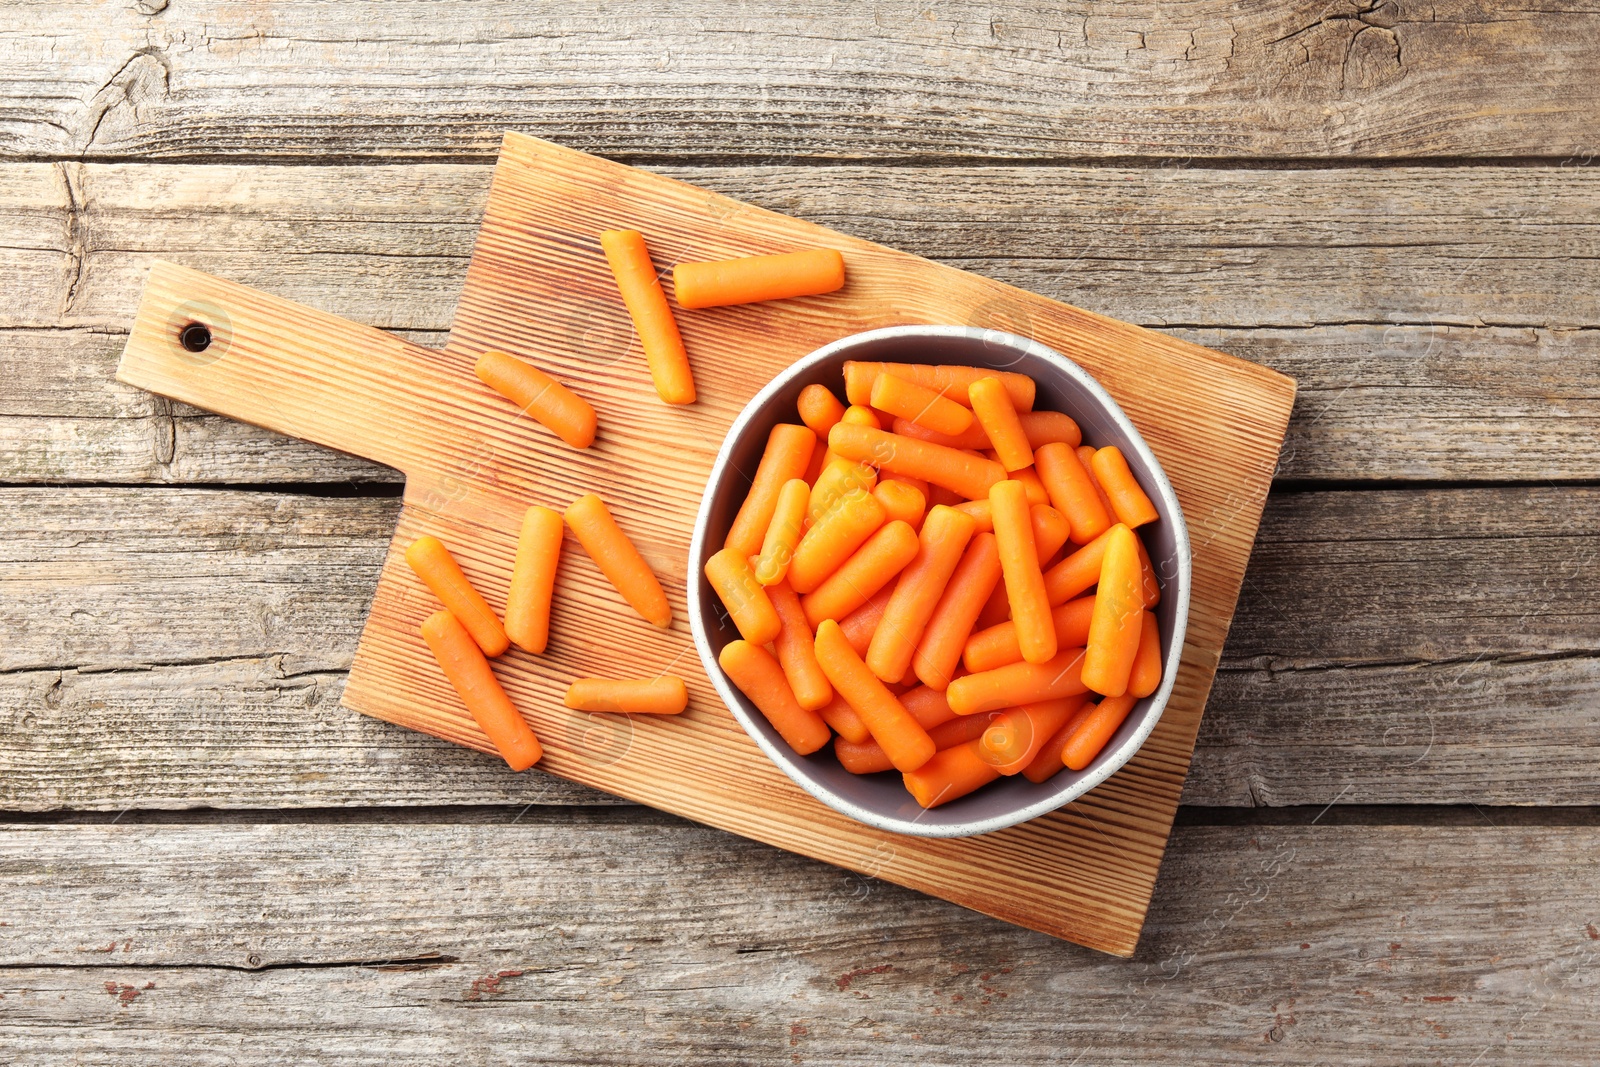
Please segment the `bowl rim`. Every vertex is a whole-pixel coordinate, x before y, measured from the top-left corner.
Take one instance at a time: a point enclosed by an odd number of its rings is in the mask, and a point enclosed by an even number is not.
[[[728,428],[709,473],[696,516],[689,552],[686,580],[687,606],[693,639],[707,674],[729,712],[776,767],[804,790],[830,808],[877,829],[917,837],[946,838],[972,836],[1014,826],[1063,807],[1093,789],[1123,767],[1142,746],[1163,715],[1176,681],[1186,634],[1192,583],[1192,548],[1186,524],[1174,490],[1164,470],[1135,425],[1101,384],[1077,363],[1055,349],[1025,336],[976,327],[936,325],[901,325],[850,334],[805,354],[778,373],[745,404]],[[1163,503],[1162,519],[1171,519],[1177,572],[1169,582],[1176,597],[1173,626],[1161,682],[1138,728],[1115,750],[1101,753],[1089,774],[1012,811],[956,823],[937,825],[871,811],[796,772],[792,764],[799,756],[766,736],[740,704],[743,697],[722,671],[709,641],[700,577],[693,568],[704,552],[714,486],[726,475],[733,445],[774,396],[807,371],[851,348],[883,340],[930,337],[955,338],[1015,349],[1053,364],[1080,384],[1123,431],[1151,474]]]

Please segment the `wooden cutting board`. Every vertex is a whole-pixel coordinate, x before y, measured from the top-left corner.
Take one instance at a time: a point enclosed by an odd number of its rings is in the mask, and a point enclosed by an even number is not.
[[[515,649],[496,663],[499,676],[546,746],[542,770],[1108,952],[1130,955],[1136,944],[1290,412],[1294,382],[1262,367],[650,173],[514,133],[505,139],[449,342],[441,352],[177,265],[153,267],[117,379],[196,406],[391,465],[407,475],[403,507],[343,698],[352,709],[485,751],[492,751],[417,636],[419,623],[438,606],[403,563],[403,548],[424,532],[441,537],[494,607],[502,609],[522,513],[533,502],[561,509],[583,492],[598,491],[663,581],[676,614],[670,631],[653,629],[626,606],[570,537],[564,553],[547,654],[535,658]],[[871,327],[920,323],[974,325],[1029,335],[1080,362],[1118,399],[1162,462],[1183,504],[1194,547],[1192,611],[1179,679],[1163,719],[1136,758],[1104,784],[1062,811],[998,833],[953,840],[901,837],[868,828],[830,810],[792,784],[754,746],[715,695],[694,650],[685,612],[685,568],[692,523],[711,462],[736,412],[777,370],[822,344]],[[677,314],[700,389],[696,405],[670,408],[658,401],[596,238],[615,226],[643,230],[659,265],[828,246],[844,251],[848,286],[823,297]],[[491,346],[531,360],[562,378],[597,408],[601,431],[591,450],[570,450],[474,378],[474,357]],[[676,719],[588,715],[562,707],[564,688],[577,675],[636,676],[668,671],[688,680],[692,707]]]

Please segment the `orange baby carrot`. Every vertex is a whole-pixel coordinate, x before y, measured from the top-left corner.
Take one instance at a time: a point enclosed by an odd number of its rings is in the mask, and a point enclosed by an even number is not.
[[[1158,519],[1159,514],[1135,478],[1121,450],[1113,445],[1097,450],[1091,460],[1091,470],[1110,501],[1117,519],[1132,529]]]
[[[1039,564],[1042,568],[1070,539],[1070,523],[1061,513],[1047,504],[1031,504],[1029,508],[1030,523],[1033,531]]]
[[[969,672],[980,673],[1023,660],[1013,621],[1008,620],[972,634],[965,644],[961,660]],[[1051,609],[1051,620],[1060,648],[1085,647],[1093,611],[1094,597],[1087,595]]]
[[[1047,443],[1062,442],[1075,448],[1082,442],[1082,435],[1078,424],[1065,413],[1053,411],[1036,411],[1032,412],[1019,412],[1019,419],[1027,437],[1030,448],[1035,450]]]
[[[547,647],[554,580],[556,576],[564,530],[562,514],[551,509],[535,505],[526,512],[520,532],[513,572],[507,595],[504,629],[511,641],[530,653],[539,654]]]
[[[1080,697],[1078,708],[1055,733],[1048,738],[1039,749],[1034,758],[1021,773],[1033,783],[1041,783],[1063,770],[1062,753],[1066,743],[1079,724],[1097,708],[1092,701]]]
[[[945,717],[931,724],[922,722],[939,751],[980,738],[991,723],[991,716],[977,715],[956,718],[944,705]],[[850,742],[842,737],[835,742],[836,753],[847,770],[857,774],[874,773],[891,769],[893,764],[878,742],[869,738],[862,742]],[[912,711],[912,701],[918,694],[932,692],[922,687],[904,694],[900,699]]]
[[[971,407],[968,391],[972,382],[985,377],[995,377],[1004,384],[1018,413],[1031,411],[1034,405],[1036,388],[1032,379],[1023,374],[966,366],[846,361],[843,368],[847,396],[852,404],[869,404],[872,385],[877,375],[886,372],[936,391],[961,404]]]
[[[1158,621],[1153,613],[1147,610],[1142,614],[1140,643],[1129,676],[1127,694],[1138,699],[1151,695],[1159,686],[1162,674],[1162,664]]]
[[[957,436],[937,433],[907,418],[895,417],[889,427],[894,433],[961,450],[982,450],[990,447],[989,439],[975,419],[967,430]]]
[[[1106,532],[1079,548],[1044,574],[1047,596],[1052,606],[1064,603],[1097,584],[1109,535],[1109,527]]]
[[[1034,467],[1030,466],[1011,472],[1010,479],[1018,481],[1024,485],[1029,504],[1031,506],[1049,505],[1050,499],[1046,490]]]
[[[1137,701],[1132,696],[1105,697],[1078,725],[1063,747],[1061,759],[1066,768],[1076,771],[1085,769],[1102,750],[1111,737],[1122,724]]]
[[[869,738],[862,742],[852,742],[841,735],[834,742],[835,753],[842,767],[850,773],[860,775],[877,773],[893,769],[893,763],[878,743]]]
[[[782,626],[774,644],[778,659],[798,703],[809,710],[819,710],[828,705],[834,696],[832,689],[815,658],[813,631],[805,616],[798,597],[785,581],[767,588],[767,592]]]
[[[837,459],[825,464],[809,494],[806,517],[807,521],[814,523],[843,498],[854,491],[873,492],[877,482],[877,472],[869,465]]]
[[[893,591],[893,584],[883,588],[858,609],[838,621],[847,641],[859,656],[865,656]]]
[[[870,494],[858,490],[847,495],[814,522],[802,537],[789,567],[788,580],[798,594],[811,593],[887,521],[887,515],[880,503]]]
[[[870,743],[875,745],[865,724],[845,700],[835,692],[829,702],[817,711],[831,729],[839,734],[842,739],[857,745]]]
[[[606,578],[642,617],[657,627],[667,628],[671,621],[671,608],[659,582],[635,546],[617,524],[599,497],[594,494],[586,494],[569,506],[564,515],[567,524]]]
[[[1085,701],[1080,695],[1026,704],[997,713],[982,735],[982,752],[1003,776],[1015,775],[1028,767],[1046,741],[1067,722]],[[967,715],[966,719],[976,719],[980,717]]]
[[[633,230],[609,230],[601,233],[600,240],[620,293],[636,328],[656,390],[663,401],[670,404],[690,404],[697,398],[691,369],[678,328],[659,281],[642,234]]]
[[[807,427],[779,423],[770,431],[766,445],[749,490],[729,530],[725,545],[747,556],[760,552],[766,531],[776,509],[778,496],[787,481],[804,477],[817,439]]]
[[[938,752],[920,769],[902,774],[905,786],[920,806],[928,810],[968,794],[999,777],[999,772],[981,755],[979,739]]]
[[[763,648],[742,640],[736,640],[725,646],[719,656],[719,664],[732,682],[751,700],[789,746],[802,756],[816,751],[829,741],[832,733],[817,712],[804,709],[797,701],[778,661]]]
[[[985,498],[981,500],[964,501],[954,505],[956,509],[968,515],[974,519],[976,532],[992,532],[993,526],[989,501]]]
[[[876,593],[887,586],[916,557],[918,550],[918,536],[906,522],[895,520],[882,526],[817,588],[799,599],[806,618],[813,628],[824,619],[841,620],[862,606]]]
[[[406,549],[405,558],[413,570],[471,635],[486,656],[493,658],[502,654],[509,648],[509,640],[501,623],[489,605],[470,583],[449,551],[438,538],[424,534]]]
[[[668,674],[650,679],[614,679],[584,678],[573,681],[564,696],[565,706],[571,709],[592,712],[635,714],[677,715],[686,709],[688,696],[684,680]]]
[[[432,614],[422,625],[421,633],[445,675],[472,716],[510,767],[517,772],[526,769],[541,758],[542,749],[532,730],[504,692],[475,639],[448,609]]]
[[[952,508],[938,507],[929,512],[919,537],[919,548],[914,559],[904,568],[869,648],[865,662],[880,679],[897,681],[907,675],[916,648],[930,619],[975,531],[974,520]]]
[[[853,426],[842,422],[830,431],[829,446],[836,454],[855,461],[868,463],[883,470],[923,479],[934,485],[943,486],[969,499],[984,497],[990,485],[1005,478],[1005,472],[999,464],[953,449],[863,426]]]
[[[597,418],[592,406],[548,374],[526,362],[499,351],[490,350],[483,353],[476,362],[475,371],[480,380],[513,402],[521,409],[575,448],[586,448],[592,443],[596,432]]]
[[[797,410],[802,421],[821,440],[825,440],[828,432],[843,416],[845,407],[830,389],[820,384],[812,384],[803,388],[797,399]]]
[[[747,558],[734,549],[724,548],[709,558],[704,567],[705,574],[744,639],[756,645],[764,645],[776,639],[782,627],[777,613],[765,588],[758,582]]]
[[[933,740],[937,750],[943,750],[981,738],[990,727],[1000,713],[996,711],[965,716],[954,716],[929,730],[929,736]]]
[[[977,618],[1000,579],[1002,569],[997,543],[992,533],[977,532],[971,539],[930,618],[913,657],[913,667],[919,679],[932,691],[943,691],[950,683]]]
[[[944,693],[927,686],[917,686],[900,695],[899,699],[904,707],[931,736],[933,731],[944,724],[958,718],[949,706]]]
[[[835,689],[855,709],[898,770],[913,770],[927,761],[937,751],[929,735],[852,649],[835,621],[825,620],[818,629],[816,640],[817,658]]]
[[[883,506],[890,519],[902,521],[911,526],[914,531],[920,529],[926,510],[926,494],[904,481],[890,479],[879,482],[872,492]]]
[[[760,554],[755,566],[756,579],[767,587],[782,581],[787,572],[795,548],[802,535],[812,488],[802,479],[796,477],[784,483],[779,492],[772,517],[767,527]]]
[[[1008,472],[1031,466],[1034,462],[1032,451],[1011,398],[1003,383],[998,378],[986,377],[973,382],[969,388],[969,396],[973,411],[998,455],[998,459]]]
[[[947,435],[960,435],[969,429],[974,421],[973,411],[935,391],[889,373],[881,373],[874,380],[870,394],[871,406],[892,416],[905,419],[934,432]]]
[[[1010,619],[1010,607],[1006,589],[1003,580],[996,585],[989,600],[981,611],[974,625],[975,630],[987,629]]]
[[[1088,690],[1081,678],[1083,648],[1068,648],[1044,665],[1021,662],[955,679],[946,690],[946,697],[956,714],[969,715],[1045,700],[1082,694]]]
[[[1097,590],[1082,674],[1084,685],[1106,696],[1120,696],[1125,692],[1142,633],[1143,595],[1135,535],[1123,524],[1113,527],[1107,543]]]
[[[1136,543],[1140,559],[1142,588],[1144,597],[1144,606],[1150,610],[1159,604],[1161,596],[1159,583],[1156,578],[1153,566],[1143,539],[1136,535]]]
[[[808,486],[814,486],[823,470],[827,467],[831,454],[824,445],[819,444],[814,450],[803,477]]]
[[[1092,446],[1080,445],[1075,450],[1083,467],[1088,474],[1090,482],[1094,487],[1102,506],[1113,523],[1117,522],[1116,512],[1110,499],[1095,473],[1093,461],[1096,450]]]
[[[1072,526],[1072,542],[1085,544],[1097,537],[1112,525],[1111,517],[1102,503],[1095,485],[1072,447],[1062,442],[1045,444],[1035,452],[1036,468],[1055,508],[1068,519]]]
[[[990,488],[990,503],[1007,596],[1020,650],[1025,660],[1034,664],[1048,662],[1056,655],[1058,648],[1024,490],[1020,483],[1005,480]]]
[[[842,287],[845,281],[844,262],[841,253],[834,249],[813,249],[791,253],[747,257],[715,262],[680,263],[673,268],[675,299],[684,309],[700,309],[830,293]]]

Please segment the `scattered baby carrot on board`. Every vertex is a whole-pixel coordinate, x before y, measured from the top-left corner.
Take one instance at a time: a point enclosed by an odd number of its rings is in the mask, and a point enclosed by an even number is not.
[[[872,385],[878,373],[890,373],[938,392],[957,402],[970,407],[968,391],[972,382],[985,377],[995,377],[1004,384],[1017,411],[1024,412],[1033,410],[1037,387],[1032,378],[1022,374],[969,366],[847,361],[843,366],[847,398],[851,404],[869,404]]]
[[[1024,490],[1020,483],[1005,480],[991,487],[989,498],[1006,591],[1019,647],[1025,660],[1035,664],[1047,662],[1057,654],[1058,647]]]
[[[1120,696],[1125,692],[1142,633],[1143,594],[1135,534],[1124,525],[1118,524],[1110,530],[1100,575],[1082,672],[1084,684],[1090,689],[1109,697]]]
[[[785,484],[791,480],[803,478],[817,442],[815,435],[805,426],[780,423],[771,430],[749,490],[729,530],[725,545],[747,556],[760,553],[765,535],[777,506],[778,496]]]
[[[499,619],[484,599],[471,584],[445,545],[436,537],[425,535],[416,539],[404,552],[407,562],[418,576],[469,633],[485,655],[492,658],[502,655],[509,647],[510,641]]]
[[[599,497],[594,494],[585,494],[567,508],[564,517],[569,527],[605,577],[640,615],[656,627],[667,628],[671,621],[671,608],[657,578],[631,541],[617,524]]]
[[[513,771],[525,770],[541,758],[542,749],[532,730],[501,687],[477,642],[449,610],[442,610],[429,617],[421,626],[421,634],[447,678],[474,719]]]
[[[688,697],[684,680],[675,676],[666,675],[651,679],[630,679],[622,680],[591,678],[578,679],[571,683],[565,695],[565,707],[588,712],[634,714],[676,715],[686,710]]]
[[[534,505],[526,511],[520,532],[512,576],[507,595],[504,629],[510,640],[526,651],[535,654],[544,653],[548,642],[551,606],[564,530],[563,516],[552,509]]]
[[[835,621],[826,619],[818,629],[816,639],[817,658],[834,689],[854,708],[899,771],[913,770],[927,761],[937,750],[928,734],[853,650]]]
[[[1133,474],[1121,450],[1114,445],[1098,449],[1091,459],[1091,470],[1112,506],[1116,518],[1131,529],[1157,520],[1160,516]]]
[[[871,642],[865,662],[881,680],[899,680],[908,673],[916,647],[975,530],[975,524],[970,517],[952,508],[936,507],[928,514],[919,537],[919,548],[900,576],[879,626]]]
[[[785,581],[767,588],[768,595],[781,623],[781,629],[774,643],[778,659],[797,701],[804,708],[817,711],[828,705],[834,697],[831,685],[816,660],[814,650],[814,632],[806,618],[799,599]]]
[[[1062,727],[1085,702],[1081,695],[1026,704],[997,713],[983,734],[981,747],[985,756],[991,760],[1001,775],[1010,776],[1022,772],[1034,759],[1046,741]],[[979,718],[967,715],[966,720]]]
[[[696,393],[691,369],[678,327],[668,304],[642,234],[633,230],[609,230],[601,233],[600,241],[623,300],[638,333],[654,385],[661,399],[668,404],[689,404],[695,401]]]
[[[931,809],[969,794],[999,777],[999,773],[982,754],[980,740],[973,741],[938,752],[919,769],[902,774],[905,786],[922,808]]]
[[[810,384],[802,390],[797,400],[797,409],[802,422],[811,429],[819,440],[826,440],[828,431],[843,417],[846,409],[831,390],[820,384]]]
[[[1137,698],[1142,698],[1153,694],[1160,685],[1162,674],[1162,661],[1158,619],[1147,609],[1143,613],[1139,645],[1129,675],[1127,694]]]
[[[806,620],[813,628],[825,619],[841,620],[867,602],[876,593],[887,586],[916,557],[919,547],[919,537],[906,522],[895,520],[883,525],[820,585],[800,599]]]
[[[1010,396],[1003,383],[995,377],[985,377],[973,382],[968,389],[973,411],[998,455],[998,459],[1009,473],[1034,465],[1034,461],[1030,445]]]
[[[962,652],[962,662],[969,672],[980,673],[1023,660],[1013,621],[1007,620],[970,635]],[[1059,648],[1085,647],[1087,641],[1095,597],[1084,596],[1053,608],[1050,613]]]
[[[858,490],[846,496],[816,520],[797,545],[788,573],[788,581],[795,591],[803,595],[812,592],[856,551],[888,518],[880,503],[870,494]]]
[[[835,693],[829,702],[818,710],[818,714],[822,717],[829,727],[839,734],[841,739],[857,745],[871,742],[871,735],[861,718],[842,697]]]
[[[794,478],[785,482],[780,489],[763,541],[759,558],[755,566],[756,579],[767,587],[776,584],[784,579],[795,548],[802,535],[812,488],[802,479]]]
[[[1037,784],[1047,780],[1064,769],[1062,753],[1066,743],[1079,724],[1095,710],[1096,706],[1092,701],[1080,697],[1080,706],[1054,734],[1044,742],[1034,758],[1021,772],[1027,779]]]
[[[732,682],[750,699],[789,746],[802,756],[815,752],[829,741],[832,733],[817,712],[805,709],[798,703],[777,660],[763,648],[742,640],[736,640],[725,646],[719,656],[719,664]]]
[[[942,692],[953,678],[977,618],[1000,579],[1002,570],[998,547],[993,534],[979,531],[974,534],[935,608],[914,654],[913,667],[918,677],[929,689]]]
[[[734,549],[724,548],[713,555],[704,566],[705,575],[744,639],[756,645],[764,645],[777,638],[782,628],[778,615],[766,590],[757,580],[747,558]]]
[[[1055,508],[1070,521],[1072,529],[1071,541],[1084,545],[1097,537],[1112,525],[1112,518],[1101,501],[1097,488],[1072,447],[1062,442],[1054,442],[1041,447],[1035,453],[1035,466]]]
[[[812,249],[791,253],[745,257],[724,261],[677,264],[673,272],[675,295],[678,304],[685,309],[701,309],[832,293],[845,284],[845,268],[842,254],[834,249]]]
[[[845,458],[870,464],[880,469],[925,480],[931,484],[945,487],[969,499],[985,497],[991,484],[1005,479],[1005,472],[1000,464],[957,450],[880,430],[841,422],[830,431],[828,443],[833,452]]]
[[[977,714],[1044,700],[1077,695],[1088,691],[1081,677],[1083,648],[1070,648],[1062,651],[1052,660],[1043,664],[1021,662],[955,679],[946,690],[946,697],[952,709],[959,715]]]
[[[1063,747],[1061,759],[1067,768],[1076,771],[1085,769],[1099,754],[1136,704],[1137,698],[1125,695],[1106,697],[1079,723]]]
[[[557,380],[531,364],[500,351],[488,350],[476,360],[475,373],[484,383],[510,400],[521,409],[573,447],[587,448],[596,436],[597,416],[592,406]]]
[[[963,434],[974,424],[974,411],[933,390],[889,373],[880,373],[874,380],[870,394],[871,406],[898,418],[903,418],[936,433],[953,436]]]

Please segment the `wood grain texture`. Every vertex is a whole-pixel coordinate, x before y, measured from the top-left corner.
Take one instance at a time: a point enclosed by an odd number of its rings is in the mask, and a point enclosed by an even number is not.
[[[507,580],[521,513],[531,501],[560,504],[598,488],[681,606],[683,555],[711,456],[741,403],[795,357],[841,335],[900,322],[981,323],[1013,310],[1036,323],[1035,337],[1070,352],[1122,401],[1177,487],[1197,550],[1188,637],[1174,695],[1156,732],[1128,768],[1068,812],[980,838],[935,841],[892,838],[825,811],[764,761],[717,704],[698,666],[682,618],[670,633],[632,627],[586,560],[564,566],[554,633],[571,635],[535,663],[511,656],[501,678],[548,743],[545,769],[590,785],[933,893],[1113,952],[1132,951],[1289,411],[1293,383],[1264,369],[710,193],[543,142],[508,135],[447,349],[441,354],[193,272],[161,264],[152,271],[118,376],[126,383],[380,461],[407,473],[406,501],[343,699],[349,707],[487,751],[482,732],[452,697],[415,633],[431,604],[400,560],[401,549],[424,532],[442,537],[492,602]],[[629,352],[634,342],[593,241],[573,241],[624,220],[650,233],[655,256],[666,262],[824,245],[846,249],[851,280],[841,295],[680,320],[696,363],[700,401],[688,410],[662,407]],[[529,432],[469,376],[470,359],[488,347],[533,355],[596,403],[606,432],[598,447],[574,453]],[[617,673],[616,648],[630,649],[626,674],[677,672],[690,681],[694,712],[668,722],[630,723],[625,740],[596,750],[558,696],[570,676]],[[211,323],[215,342],[198,357],[177,345],[177,333],[193,317]],[[1009,872],[1003,891],[969,876],[976,868]],[[1100,821],[1115,828],[1122,842],[1108,854]],[[651,470],[648,483],[617,473]]]
[[[1589,207],[1600,194],[1600,173],[1575,167],[1294,171],[1069,167],[941,167],[929,172],[879,167],[672,167],[667,173],[1247,358],[1293,375],[1302,386],[1279,473],[1297,479],[1574,479],[1600,476],[1600,453],[1587,445],[1600,430],[1600,329],[1593,261],[1565,253],[1598,240]],[[128,389],[111,378],[149,262],[161,253],[436,347],[442,345],[487,189],[490,167],[434,165],[371,167],[13,164],[0,166],[0,267],[17,280],[0,328],[0,479],[15,482],[325,482],[398,480],[394,472]],[[1380,205],[1351,189],[1381,188]]]
[[[593,152],[655,158],[705,154],[765,157],[1243,157],[1566,156],[1595,150],[1597,35],[1594,10],[1519,0],[1489,8],[1462,0],[1275,4],[1106,2],[898,5],[880,2],[812,4],[803,13],[704,2],[631,4],[625,19],[595,4],[421,4],[213,2],[86,6],[57,0],[13,7],[0,148],[14,155],[61,158],[342,157],[491,158],[506,127],[562,139]]]
[[[587,817],[510,822],[502,815],[478,825],[13,826],[0,833],[0,876],[8,921],[0,952],[0,1053],[14,1063],[218,1064],[547,1062],[601,1064],[983,1063],[1240,1064],[1491,1062],[1568,1067],[1592,1054],[1597,940],[1596,828],[1188,827],[1177,830],[1139,954],[1120,962],[879,883],[690,825]]]

